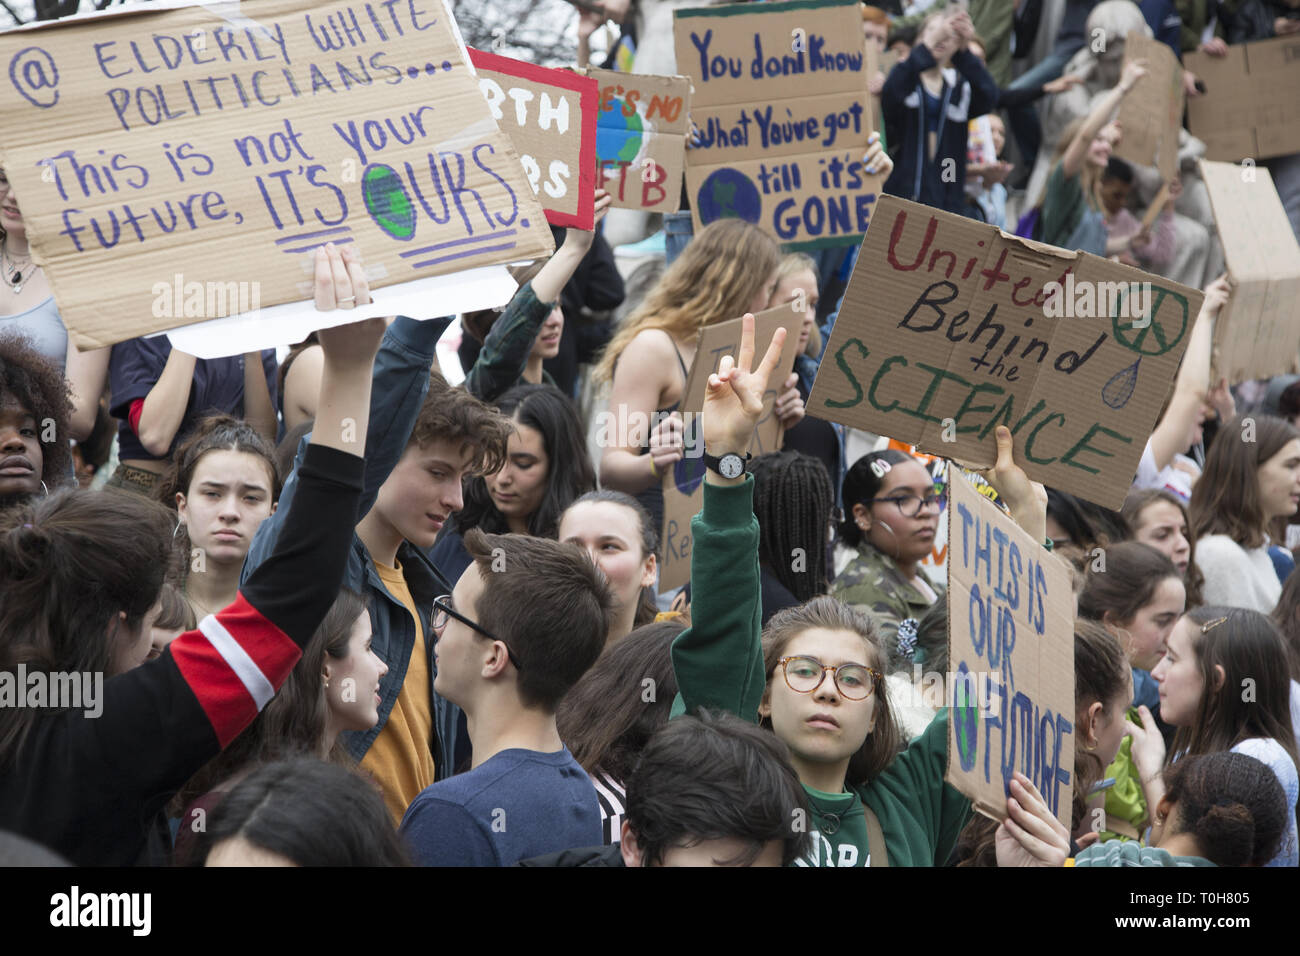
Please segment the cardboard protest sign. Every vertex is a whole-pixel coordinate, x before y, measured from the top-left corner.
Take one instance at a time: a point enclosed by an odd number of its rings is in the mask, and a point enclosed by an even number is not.
[[[478,73],[480,87],[495,120],[509,136],[520,155],[527,180],[552,225],[590,230],[594,220],[597,84],[593,80],[566,70],[550,69],[492,53],[470,49],[470,59]]]
[[[949,632],[947,700],[951,702],[946,780],[971,799],[975,809],[994,819],[1004,819],[1011,775],[1018,770],[1032,780],[1059,821],[1071,826],[1074,755],[1074,682],[1073,593],[1067,568],[961,477],[951,483],[949,510],[948,592]]]
[[[1225,57],[1214,57],[1200,51],[1184,54],[1184,65],[1204,83],[1207,92],[1188,101],[1188,126],[1191,133],[1205,143],[1207,159],[1234,162],[1244,159],[1258,160],[1300,152],[1300,100],[1295,93],[1300,87],[1300,35],[1291,35],[1257,42],[1229,45]]]
[[[663,478],[664,518],[661,534],[663,557],[659,570],[659,588],[662,593],[685,585],[690,575],[691,518],[702,508],[703,443],[698,437],[699,414],[703,407],[708,375],[716,371],[723,355],[736,355],[739,350],[743,319],[737,319],[702,328],[680,407],[684,418],[686,454]],[[787,339],[781,357],[771,375],[763,399],[763,409],[746,452],[755,457],[779,450],[784,430],[774,413],[773,406],[783,383],[793,368],[795,356],[794,346],[801,316],[785,305],[755,315],[755,362],[760,360],[777,327],[787,328]]]
[[[1199,161],[1201,175],[1207,189],[1234,291],[1215,321],[1212,381],[1224,376],[1232,383],[1300,371],[1300,326],[1296,319],[1296,303],[1300,301],[1300,248],[1268,169],[1250,169],[1248,178],[1236,164]]]
[[[598,185],[610,192],[614,207],[663,213],[679,209],[687,139],[689,132],[691,83],[687,77],[641,75],[589,68],[587,74],[599,85],[596,148]]]
[[[676,590],[690,581],[692,538],[691,519],[702,509],[705,466],[698,454],[680,459],[663,477],[664,508],[661,541],[662,560],[659,566],[658,592],[663,593]],[[694,442],[693,424],[699,420],[691,415],[687,422],[688,434],[691,438],[688,447]]]
[[[884,178],[866,174],[862,161],[873,126],[867,83],[866,49],[855,0],[789,0],[762,4],[733,4],[674,12],[674,35],[678,68],[689,75],[694,86],[690,117],[700,132],[697,146],[687,151],[686,182],[696,230],[719,218],[740,217],[760,227],[794,250],[857,243],[867,227]]]
[[[981,468],[996,461],[995,426],[1005,423],[1013,432],[1016,459],[1033,479],[1111,508],[1121,506],[1184,349],[1203,296],[1200,292],[1106,259],[1023,240],[991,226],[886,195],[877,207],[807,404],[809,414],[898,439]]]
[[[1151,202],[1141,221],[1142,230],[1149,230],[1163,210],[1169,199],[1170,192],[1169,183],[1165,182]]]
[[[361,250],[378,303],[373,314],[385,315],[383,286],[547,254],[554,244],[510,140],[495,125],[442,2],[420,0],[384,8],[302,0],[264,0],[255,6],[257,21],[202,6],[153,11],[147,7],[110,15],[65,20],[0,35],[0,56],[10,67],[0,83],[0,160],[21,201],[28,234],[74,342],[87,349],[244,310],[301,302],[312,295],[312,251],[327,240]],[[331,313],[337,322],[362,317],[361,309]],[[176,311],[175,284],[184,290],[182,314]],[[318,326],[328,323],[306,303]]]
[[[1140,165],[1157,167],[1166,181],[1173,179],[1178,171],[1178,133],[1182,123],[1185,95],[1182,80],[1183,70],[1170,48],[1166,44],[1136,32],[1130,32],[1125,39],[1125,62],[1140,59],[1147,59],[1148,72],[1122,100],[1118,117],[1122,135],[1113,152],[1121,158]]]

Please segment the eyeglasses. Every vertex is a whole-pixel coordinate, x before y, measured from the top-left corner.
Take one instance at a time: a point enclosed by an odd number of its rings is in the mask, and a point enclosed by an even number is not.
[[[506,642],[482,627],[477,623],[456,611],[451,605],[452,596],[448,594],[434,599],[433,629],[440,632],[445,626],[449,617],[457,620],[473,630],[493,641],[500,641],[506,648],[509,659],[517,670],[522,670],[520,663]]]
[[[812,693],[822,685],[827,671],[832,672],[835,685],[842,696],[851,700],[863,700],[871,695],[882,677],[875,669],[859,664],[845,664],[835,667],[824,665],[815,658],[803,656],[792,656],[779,659],[785,680],[790,689],[799,693]]]
[[[867,499],[865,503],[894,502],[904,517],[914,518],[919,516],[924,509],[936,504],[941,512],[945,506],[947,498],[947,490],[946,485],[936,484],[932,492],[923,497],[912,494]]]

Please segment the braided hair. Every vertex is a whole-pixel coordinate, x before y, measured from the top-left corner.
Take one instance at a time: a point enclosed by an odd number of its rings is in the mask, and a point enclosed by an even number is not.
[[[827,571],[828,531],[835,503],[833,488],[824,465],[816,458],[794,451],[764,454],[753,462],[751,469],[755,481],[754,510],[760,526],[760,563],[771,571],[799,602],[805,602],[827,591],[829,579]],[[804,561],[795,560],[801,553]]]

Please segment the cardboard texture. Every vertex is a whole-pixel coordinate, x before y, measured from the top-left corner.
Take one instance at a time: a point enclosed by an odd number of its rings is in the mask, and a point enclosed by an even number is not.
[[[695,358],[689,371],[683,399],[680,404],[687,435],[687,457],[677,463],[663,479],[664,521],[661,531],[664,558],[660,565],[659,590],[663,592],[679,588],[690,580],[690,519],[702,508],[702,443],[695,440],[709,374],[715,371],[723,355],[737,355],[740,346],[743,319],[735,319],[701,329]],[[755,315],[755,362],[760,361],[776,329],[787,328],[787,338],[781,357],[769,379],[763,398],[763,409],[746,452],[755,457],[780,449],[784,429],[773,413],[773,407],[781,385],[793,369],[795,358],[794,344],[801,319],[787,304]]]
[[[1212,357],[1212,381],[1225,376],[1231,384],[1278,374],[1300,372],[1300,323],[1295,306],[1300,300],[1300,248],[1268,169],[1250,169],[1249,182],[1237,164],[1200,161],[1198,165],[1207,189],[1233,287],[1232,295],[1216,320]]]
[[[1011,775],[1018,770],[1031,779],[1057,818],[1068,828],[1071,824],[1074,757],[1074,597],[1067,569],[964,479],[951,482],[948,553],[949,663],[947,700],[951,702],[946,780],[971,799],[976,810],[994,819],[1004,819]]]
[[[689,78],[630,74],[592,68],[586,72],[599,85],[596,148],[598,184],[610,192],[614,207],[662,213],[679,210],[685,164],[686,142],[690,126],[691,84]]]
[[[701,510],[703,503],[703,484],[705,469],[702,459],[687,457],[675,463],[674,468],[663,477],[664,514],[661,535],[663,559],[659,567],[658,591],[663,594],[680,588],[690,581],[692,536],[691,519]]]
[[[1233,162],[1248,158],[1258,160],[1300,152],[1300,34],[1250,43],[1230,45],[1226,57],[1218,58],[1199,52],[1184,54],[1184,66],[1205,83],[1206,94],[1188,100],[1188,126],[1191,133],[1206,143],[1206,159]]]
[[[598,86],[595,81],[567,70],[551,69],[471,48],[469,56],[479,76],[480,88],[498,125],[506,132],[520,155],[526,177],[552,225],[590,230],[594,221],[594,208],[596,135]]]
[[[1178,173],[1178,133],[1182,122],[1185,94],[1182,84],[1182,67],[1166,44],[1136,32],[1127,34],[1125,42],[1125,63],[1137,59],[1147,59],[1148,72],[1122,100],[1118,118],[1123,133],[1113,152],[1121,158],[1144,166],[1157,167],[1166,181],[1172,180]]]
[[[694,87],[690,117],[700,132],[698,145],[686,153],[686,181],[696,231],[718,218],[740,217],[764,229],[793,250],[857,244],[866,228],[885,178],[866,174],[862,161],[874,124],[867,87],[866,50],[857,3],[852,0],[790,0],[756,5],[734,4],[673,12],[677,67],[690,76]]]
[[[1114,509],[1120,508],[1175,372],[1203,297],[1202,293],[1119,263],[1018,238],[991,226],[887,195],[880,202],[852,276],[807,405],[808,414],[895,438],[980,468],[996,461],[995,426],[1005,423],[1013,432],[1016,459],[1033,479]]]
[[[35,255],[44,267],[65,324],[78,347],[89,348],[248,310],[254,294],[263,309],[311,298],[313,249],[324,242],[353,243],[363,254],[373,290],[430,276],[546,255],[554,243],[510,141],[493,120],[442,3],[421,0],[390,8],[288,0],[263,0],[250,9],[257,22],[199,7],[74,19],[0,36],[0,55],[11,67],[0,87],[0,158],[19,198]],[[175,314],[174,297],[155,291],[172,287],[177,275],[207,295],[186,296],[184,314]]]

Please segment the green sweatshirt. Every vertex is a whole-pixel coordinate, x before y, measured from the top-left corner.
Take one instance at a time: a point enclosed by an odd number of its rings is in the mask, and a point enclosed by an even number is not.
[[[692,520],[692,626],[675,639],[671,654],[680,691],[672,706],[672,717],[703,708],[726,710],[756,724],[766,681],[760,638],[759,528],[753,509],[753,478],[748,476],[742,485],[727,487],[705,484],[702,511]],[[814,816],[814,850],[811,858],[799,863],[814,866],[869,866],[869,851],[862,805],[870,807],[880,822],[890,866],[943,866],[971,812],[970,801],[943,781],[946,768],[947,714],[944,708],[923,734],[876,779],[848,793],[828,794],[805,787]]]

